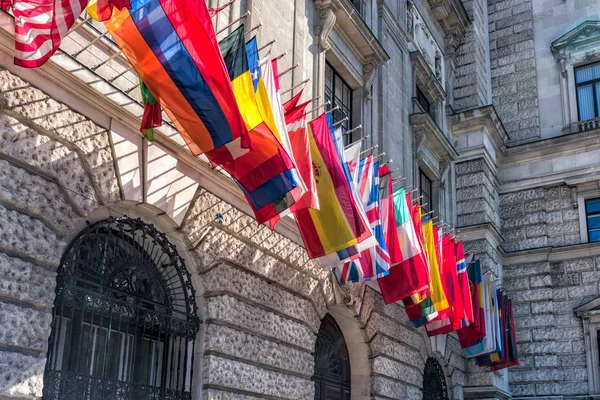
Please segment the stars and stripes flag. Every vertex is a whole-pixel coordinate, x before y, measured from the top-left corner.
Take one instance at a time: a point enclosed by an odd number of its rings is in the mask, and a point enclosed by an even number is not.
[[[81,13],[86,7],[88,0],[32,0],[22,1],[18,0],[11,3],[3,3],[2,7],[5,11],[10,5],[15,19],[15,46],[14,61],[16,65],[29,68],[34,68],[43,65],[56,51]]]

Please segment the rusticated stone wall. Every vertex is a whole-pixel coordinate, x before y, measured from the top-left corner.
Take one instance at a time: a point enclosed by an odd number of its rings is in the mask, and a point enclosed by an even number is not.
[[[579,216],[571,189],[564,185],[547,188],[535,188],[500,195],[501,232],[504,239],[504,249],[508,252],[548,246],[556,247],[581,243]]]
[[[598,282],[600,278],[600,258],[589,257],[558,262],[537,262],[504,266],[504,288],[509,291],[513,303],[518,345],[520,365],[510,369],[509,376],[510,388],[514,396],[584,395],[588,393],[586,358],[582,320],[575,315],[573,309],[598,297]]]
[[[496,178],[490,167],[483,158],[481,158],[458,163],[456,165],[456,172],[457,226],[462,227],[482,224],[491,223],[498,227],[499,221],[497,213],[498,207],[498,193],[497,189]]]
[[[197,345],[204,351],[195,364],[201,379],[195,386],[196,394],[209,398],[233,399],[274,398],[314,399],[314,387],[312,382],[314,345],[321,320],[328,311],[336,318],[349,318],[356,327],[356,335],[350,339],[366,346],[365,371],[355,379],[365,379],[365,396],[393,399],[421,399],[423,369],[427,358],[433,356],[430,343],[423,330],[412,328],[401,305],[384,305],[380,293],[365,285],[356,285],[350,288],[354,302],[347,311],[351,316],[339,314],[334,285],[330,273],[314,266],[299,244],[256,223],[251,217],[201,187],[196,193],[181,225],[175,232],[186,244],[188,258],[202,288],[200,300],[204,327],[203,341]],[[0,70],[0,397],[37,399],[41,394],[57,268],[65,246],[83,221],[106,207],[139,207],[122,201],[127,198],[120,184],[120,171],[115,168],[115,153],[106,130],[6,70]],[[467,378],[465,362],[456,339],[449,336],[445,357],[438,356],[455,399],[462,398],[462,389]]]
[[[540,126],[535,52],[534,48],[532,0],[488,0],[491,79],[493,98],[493,104],[501,119],[512,143],[521,143],[530,142],[540,138]]]
[[[453,90],[454,102],[452,106],[455,112],[459,112],[489,105],[491,101],[491,86],[489,70],[489,61],[488,16],[487,0],[464,0],[463,4],[468,13],[471,20],[471,24],[461,44],[456,51],[456,76],[455,85]]]

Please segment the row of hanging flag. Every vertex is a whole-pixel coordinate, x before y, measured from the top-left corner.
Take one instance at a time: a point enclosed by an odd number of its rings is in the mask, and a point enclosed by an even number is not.
[[[93,18],[104,22],[108,32],[139,75],[142,98],[145,104],[141,131],[152,138],[152,129],[162,124],[162,107],[194,155],[205,154],[214,167],[220,167],[232,177],[244,193],[259,224],[268,223],[272,229],[281,218],[293,213],[309,257],[325,268],[331,268],[339,284],[377,279],[386,304],[402,301],[414,327],[424,326],[429,337],[456,331],[467,355],[496,370],[518,363],[511,300],[491,283],[489,274],[482,277],[479,262],[465,263],[463,244],[434,226],[430,213],[423,215],[419,204],[404,187],[394,190],[391,170],[371,154],[361,160],[361,142],[355,143],[345,149],[340,128],[336,131],[329,111],[308,122],[306,106],[312,101],[301,102],[302,91],[284,103],[281,98],[277,60],[260,56],[255,37],[246,42],[243,24],[218,43],[211,18],[215,11],[207,8],[204,0],[47,0],[45,6],[16,0],[2,0],[2,9],[10,7],[15,17],[16,33],[15,63],[27,67],[40,66],[52,55],[84,9]]]

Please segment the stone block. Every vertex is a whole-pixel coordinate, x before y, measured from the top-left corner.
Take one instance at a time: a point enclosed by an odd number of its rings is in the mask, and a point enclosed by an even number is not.
[[[530,355],[541,355],[570,354],[572,350],[571,342],[559,342],[551,341],[549,342],[539,342],[523,343],[519,345],[519,354]]]
[[[585,354],[569,354],[571,355],[558,356],[559,361],[559,365],[564,367],[581,366],[586,366],[587,362]]]
[[[511,390],[513,396],[533,396],[536,394],[535,389],[535,384],[512,384],[511,382],[510,387],[510,392]]]
[[[25,398],[41,398],[42,394],[43,380],[43,375],[46,362],[45,356],[36,357],[4,351],[0,351],[0,396],[7,395],[14,399]]]
[[[536,262],[534,263],[528,263],[516,265],[505,266],[503,271],[505,278],[515,277],[516,278],[527,276],[535,275],[544,274],[551,272],[551,268],[550,263],[546,262]]]
[[[531,311],[530,304],[528,303],[514,303],[513,306],[513,312],[514,316],[522,316],[529,315]]]
[[[514,318],[517,330],[534,328],[535,327],[550,327],[554,325],[555,321],[554,315],[550,314],[545,314],[543,315],[536,315]],[[531,303],[532,306],[539,303]],[[517,292],[515,293],[521,293]]]
[[[310,377],[314,371],[314,357],[308,352],[303,351],[245,332],[224,326],[209,324],[206,331],[205,338],[205,352],[225,354],[254,363],[261,364],[270,367],[292,372]]]
[[[224,389],[243,390],[261,396],[306,399],[314,397],[314,386],[307,377],[306,379],[295,376],[265,369],[238,361],[226,359],[214,356],[209,356],[204,358],[204,362],[203,380],[206,385],[217,386]]]
[[[52,316],[50,312],[44,312],[11,304],[0,302],[0,347],[4,345],[20,347],[26,349],[43,352],[47,350],[47,343],[51,328]]]
[[[530,342],[532,341],[532,334],[531,330],[524,329],[520,329],[518,330],[517,330],[515,334],[516,334],[517,343],[521,343]],[[522,365],[522,361],[520,359],[520,365]]]
[[[310,351],[314,350],[315,335],[307,325],[283,317],[279,315],[251,305],[229,296],[219,296],[206,299],[207,319],[224,322],[239,329],[249,332],[257,332],[267,337],[279,340],[302,348]]]
[[[585,278],[583,278],[584,274],[595,274],[595,272],[591,272],[587,273],[582,273],[581,275],[577,274],[571,274],[563,275],[565,274],[557,275],[552,275],[552,284],[555,286],[574,286],[578,285],[582,283],[586,283]],[[600,278],[600,276],[597,277]],[[590,278],[591,280],[591,275]]]
[[[567,260],[564,262],[566,270],[566,272],[575,272],[594,271],[594,260],[591,258],[583,258],[581,259],[571,260]]]
[[[560,365],[558,356],[554,355],[548,355],[544,356],[535,356],[534,358],[535,366],[536,368],[545,367],[557,367]]]
[[[585,297],[593,296],[598,294],[598,288],[596,284],[581,286],[573,287],[568,287],[568,294],[570,299]]]
[[[534,314],[541,314],[552,313],[555,311],[554,302],[552,301],[545,301],[541,302],[537,302],[531,303],[531,312]]]
[[[423,379],[421,370],[398,362],[389,358],[382,356],[378,356],[373,359],[373,373],[391,378],[398,381],[402,381],[404,383],[418,387],[423,384]]]
[[[393,340],[383,335],[376,335],[371,342],[371,348],[373,352],[373,356],[381,355],[385,355],[394,359],[412,366],[416,368],[421,368],[424,362],[421,357],[421,354],[416,350],[402,343]]]
[[[238,268],[225,264],[221,264],[202,276],[202,280],[206,289],[204,294],[217,293],[227,293],[239,296],[285,315],[291,318],[295,318],[304,321],[311,326],[314,332],[317,333],[321,322],[321,318],[316,313],[311,302],[271,283],[265,280]]]
[[[518,290],[529,289],[529,278],[524,277],[526,278],[521,278],[505,279],[504,282],[504,287],[508,290],[512,292]]]
[[[533,276],[529,278],[531,288],[544,287],[548,287],[552,286],[553,282],[551,276],[549,275],[546,275],[542,276]]]
[[[507,252],[517,251],[537,248],[544,247],[548,245],[547,238],[545,237],[539,237],[537,238],[528,239],[515,242],[509,242],[505,243],[504,248]]]
[[[556,340],[574,340],[583,339],[583,331],[582,327],[563,327],[559,328],[553,328],[533,329],[533,341]]]
[[[526,237],[529,238],[533,238],[537,237],[546,236],[548,232],[548,226],[545,224],[538,224],[536,225],[528,226],[526,229]]]
[[[0,295],[6,296],[15,299],[27,301],[42,306],[50,308],[52,306],[55,295],[54,290],[56,282],[56,274],[48,270],[37,265],[7,256],[6,254],[0,253]]]
[[[566,300],[567,298],[567,288],[559,288],[553,287],[552,290],[552,296],[554,300]]]
[[[584,340],[575,340],[571,342],[572,347],[572,351],[575,353],[581,353],[585,352],[585,347]]]

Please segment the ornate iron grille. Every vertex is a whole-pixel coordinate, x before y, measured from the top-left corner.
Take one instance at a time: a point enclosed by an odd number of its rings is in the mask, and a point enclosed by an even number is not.
[[[315,363],[314,374],[312,379],[315,383],[315,399],[339,399],[341,400],[350,399],[350,366],[348,352],[343,335],[339,327],[333,318],[328,313],[322,323],[316,340],[314,357]]]
[[[116,219],[112,218],[89,226],[70,244],[62,258],[58,273],[48,357],[45,370],[43,396],[44,400],[99,400],[103,399],[120,400],[148,399],[155,400],[191,400],[191,389],[195,340],[200,324],[190,275],[176,249],[163,233],[137,219]]]
[[[448,400],[448,397],[446,381],[444,373],[438,361],[434,358],[429,358],[426,362],[423,379],[423,400]]]

